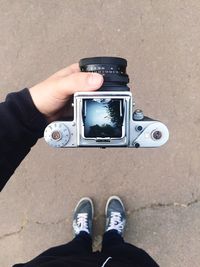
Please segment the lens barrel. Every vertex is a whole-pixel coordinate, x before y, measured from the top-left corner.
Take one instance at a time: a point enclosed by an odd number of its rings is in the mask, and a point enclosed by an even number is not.
[[[129,91],[130,89],[126,86],[129,82],[129,78],[127,74],[126,75],[127,60],[123,58],[115,57],[93,57],[91,58],[84,58],[79,61],[80,70],[83,72],[94,72],[102,74],[104,77],[104,81],[103,86],[98,90],[109,91],[118,91],[120,90],[125,91]]]

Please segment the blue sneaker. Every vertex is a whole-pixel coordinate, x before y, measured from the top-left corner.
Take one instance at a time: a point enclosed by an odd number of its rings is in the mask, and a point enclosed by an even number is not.
[[[73,227],[74,235],[77,236],[81,231],[85,231],[86,232],[90,235],[92,235],[92,223],[94,212],[94,208],[93,203],[91,199],[87,197],[83,197],[78,203],[74,211],[73,222]]]
[[[112,230],[117,230],[118,234],[123,235],[125,227],[126,219],[125,209],[123,204],[120,198],[116,196],[112,196],[108,199],[105,210],[106,221],[105,232]]]

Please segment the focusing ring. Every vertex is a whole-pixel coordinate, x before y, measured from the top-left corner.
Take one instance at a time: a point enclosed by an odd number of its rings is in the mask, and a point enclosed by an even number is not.
[[[126,75],[127,60],[123,58],[115,57],[94,57],[92,58],[84,58],[79,61],[79,65],[82,72],[94,72],[102,74],[104,77],[104,85],[107,85],[107,83],[114,83],[117,85],[125,85],[129,82],[129,78],[127,74]]]

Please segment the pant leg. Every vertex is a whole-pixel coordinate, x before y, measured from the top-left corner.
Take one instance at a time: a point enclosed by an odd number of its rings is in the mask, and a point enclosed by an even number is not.
[[[91,236],[87,233],[83,231],[78,235],[70,242],[66,244],[54,247],[51,248],[40,254],[38,257],[45,256],[54,256],[65,257],[69,255],[75,255],[73,254],[82,255],[87,254],[92,252],[92,241]]]
[[[87,233],[83,231],[78,235],[70,242],[66,244],[50,248],[39,255],[37,257],[26,263],[20,264],[16,264],[12,267],[21,267],[25,266],[29,267],[32,266],[36,266],[42,263],[47,263],[48,261],[50,262],[52,261],[52,257],[65,257],[73,255],[87,255],[91,253],[92,253],[92,240],[91,236]]]
[[[116,230],[113,230],[106,232],[103,237],[102,246],[102,253],[120,260],[126,260],[132,263],[133,264],[143,267],[158,267],[159,265],[143,250],[134,246],[134,245],[125,242],[123,238],[123,237],[120,236]]]

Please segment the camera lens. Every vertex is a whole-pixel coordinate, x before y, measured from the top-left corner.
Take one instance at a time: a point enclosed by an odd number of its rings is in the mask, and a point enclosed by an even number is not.
[[[84,58],[79,61],[79,65],[82,72],[94,72],[102,74],[104,76],[104,80],[103,89],[100,90],[109,90],[104,87],[114,87],[108,89],[112,91],[117,90],[129,91],[129,88],[125,85],[129,82],[129,78],[127,74],[126,75],[127,60],[123,58],[115,57],[93,57],[91,58]],[[121,86],[125,86],[127,87],[125,88],[116,88],[118,87],[123,87]]]

